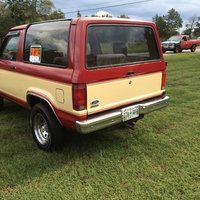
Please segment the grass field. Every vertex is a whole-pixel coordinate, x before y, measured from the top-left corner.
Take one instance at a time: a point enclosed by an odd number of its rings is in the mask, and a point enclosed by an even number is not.
[[[165,55],[168,62],[167,79],[167,93],[171,97],[170,106],[166,109],[162,111],[149,114],[144,119],[137,123],[135,130],[128,128],[117,128],[86,136],[70,135],[65,147],[62,152],[52,153],[48,153],[40,151],[35,144],[30,133],[29,122],[28,117],[29,113],[21,108],[10,102],[6,102],[4,111],[0,113],[0,199],[13,199],[36,200],[43,199],[106,200],[163,199],[200,200],[200,54],[196,53],[184,53],[175,55]]]

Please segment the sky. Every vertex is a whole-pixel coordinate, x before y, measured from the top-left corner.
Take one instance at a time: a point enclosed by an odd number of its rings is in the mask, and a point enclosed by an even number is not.
[[[76,13],[68,13],[68,12],[93,8],[97,8],[99,9],[81,12],[82,16],[89,16],[95,14],[99,11],[104,11],[110,13],[114,17],[124,14],[128,15],[130,18],[144,20],[148,21],[152,21],[152,17],[156,14],[161,16],[167,14],[168,10],[173,8],[179,12],[185,24],[187,23],[191,16],[200,16],[200,0],[151,0],[144,2],[116,7],[108,8],[101,8],[104,7],[108,7],[108,6],[124,4],[140,1],[143,1],[141,0],[89,0],[85,1],[77,0],[70,0],[66,1],[62,0],[53,0],[54,5],[57,9],[61,9],[62,12],[66,13],[66,18],[71,18],[76,17]]]

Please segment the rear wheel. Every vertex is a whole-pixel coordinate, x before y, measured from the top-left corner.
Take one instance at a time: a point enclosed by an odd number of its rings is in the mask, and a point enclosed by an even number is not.
[[[30,120],[32,131],[33,136],[38,146],[42,149],[46,151],[50,151],[59,149],[60,148],[64,145],[64,128],[62,127],[52,111],[47,104],[39,103],[34,106],[31,112],[30,119]]]
[[[195,52],[196,50],[196,45],[192,45],[191,50],[191,52]]]
[[[0,97],[0,112],[2,110],[4,105],[4,101],[3,97]]]

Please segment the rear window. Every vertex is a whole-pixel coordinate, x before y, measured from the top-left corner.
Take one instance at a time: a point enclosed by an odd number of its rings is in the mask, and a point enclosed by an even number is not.
[[[67,66],[68,58],[68,39],[69,33],[70,21],[57,21],[55,22],[50,22],[38,24],[31,25],[28,29],[26,34],[24,54],[24,61],[36,64],[50,65],[60,67],[62,68]]]
[[[156,60],[161,58],[158,50],[157,43],[153,29],[150,27],[135,26],[109,25],[93,25],[88,27],[87,33],[86,50],[86,62],[87,68],[99,68],[104,67],[115,66],[132,63],[145,62]]]

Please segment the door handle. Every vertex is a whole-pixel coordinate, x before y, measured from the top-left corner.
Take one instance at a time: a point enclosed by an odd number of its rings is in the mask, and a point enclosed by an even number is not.
[[[15,71],[16,70],[16,66],[10,66],[10,70]]]
[[[130,72],[127,72],[126,76],[131,76],[135,74],[133,71],[128,71]]]

